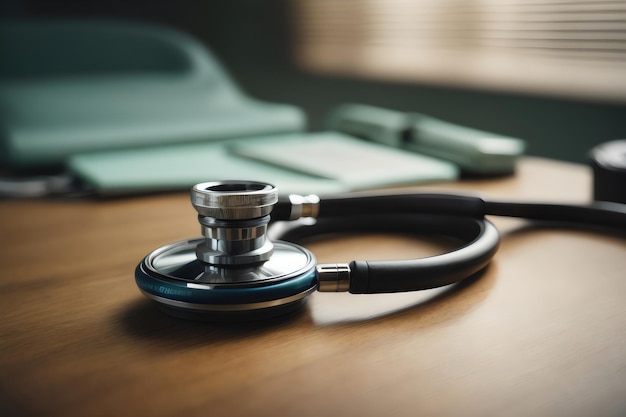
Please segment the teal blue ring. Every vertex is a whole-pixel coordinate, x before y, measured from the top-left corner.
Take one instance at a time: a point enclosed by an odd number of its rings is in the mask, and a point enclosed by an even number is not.
[[[154,276],[145,266],[147,257],[135,269],[135,280],[138,287],[145,292],[160,297],[177,301],[197,304],[218,305],[229,305],[259,303],[277,300],[298,295],[317,287],[317,277],[315,264],[309,269],[300,274],[281,281],[262,286],[237,288],[212,287],[208,285],[200,285],[194,284],[190,288],[187,281],[163,278]]]

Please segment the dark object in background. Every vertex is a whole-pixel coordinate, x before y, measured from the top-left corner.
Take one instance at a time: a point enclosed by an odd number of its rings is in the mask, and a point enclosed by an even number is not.
[[[591,164],[593,171],[593,192],[594,200],[601,201],[609,201],[622,203],[626,203],[626,140],[616,140],[610,142],[604,143],[593,148],[590,154]]]

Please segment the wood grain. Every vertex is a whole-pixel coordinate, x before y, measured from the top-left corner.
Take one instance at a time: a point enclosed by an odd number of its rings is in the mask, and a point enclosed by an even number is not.
[[[626,246],[622,237],[583,230],[542,229],[518,220],[494,220],[503,233],[502,247],[492,265],[483,276],[450,288],[414,293],[380,295],[314,294],[302,312],[274,321],[232,325],[181,321],[161,314],[136,290],[132,270],[145,254],[161,244],[198,235],[199,229],[185,193],[98,201],[29,200],[0,202],[0,303],[3,319],[0,323],[0,414],[23,416],[321,416],[507,415],[598,416],[626,414]],[[590,172],[583,166],[530,158],[523,161],[516,177],[420,187],[483,193],[498,197],[583,202],[590,196]],[[321,262],[346,261],[354,258],[424,256],[446,249],[442,242],[427,242],[408,236],[364,235],[308,244]]]

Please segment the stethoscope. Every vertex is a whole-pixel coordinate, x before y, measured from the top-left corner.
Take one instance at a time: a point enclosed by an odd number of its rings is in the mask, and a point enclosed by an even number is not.
[[[168,314],[185,318],[217,320],[268,318],[290,312],[303,305],[309,295],[316,291],[349,292],[353,294],[369,294],[425,290],[453,284],[479,274],[489,263],[498,249],[500,238],[498,230],[485,216],[508,216],[570,224],[608,227],[618,231],[626,231],[626,203],[596,202],[586,205],[551,204],[490,201],[479,197],[449,194],[384,194],[319,198],[315,195],[303,196],[293,195],[287,200],[279,201],[277,188],[272,185],[253,181],[220,181],[197,184],[191,189],[191,202],[197,213],[203,237],[165,245],[148,254],[136,268],[135,277],[138,288]],[[338,264],[317,264],[315,257],[308,249],[289,241],[327,234],[383,231],[447,236],[460,242],[458,247],[449,252],[425,258],[388,261],[357,260]],[[316,219],[306,222],[298,219]]]

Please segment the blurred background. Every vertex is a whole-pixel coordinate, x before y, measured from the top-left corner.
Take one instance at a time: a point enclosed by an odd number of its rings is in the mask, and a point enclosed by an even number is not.
[[[211,49],[247,95],[264,101],[294,104],[303,109],[308,118],[308,130],[320,130],[330,109],[341,103],[353,102],[424,113],[453,122],[527,140],[529,154],[585,163],[588,150],[598,143],[626,137],[626,3],[622,1],[458,0],[370,0],[364,1],[300,0],[211,0],[120,0],[94,1],[4,0],[0,8],[4,18],[49,19],[70,18],[126,20],[160,24],[186,32]]]

